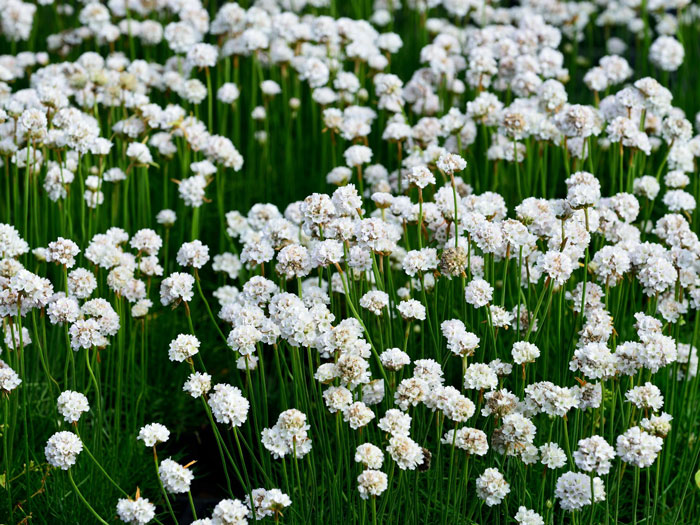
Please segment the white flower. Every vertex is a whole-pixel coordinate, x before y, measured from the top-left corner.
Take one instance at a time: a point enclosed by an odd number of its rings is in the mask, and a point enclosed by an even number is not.
[[[192,357],[198,353],[200,345],[199,341],[195,336],[188,334],[181,334],[171,341],[169,349],[169,359],[172,361],[182,362]]]
[[[449,153],[445,153],[439,157],[436,165],[440,170],[446,174],[453,174],[457,172],[463,171],[466,167],[466,162],[460,155]]]
[[[683,62],[685,54],[683,45],[673,37],[661,35],[651,45],[649,49],[649,60],[657,67],[665,71],[676,71]]]
[[[578,441],[578,448],[573,454],[577,467],[586,472],[594,472],[599,475],[605,475],[609,472],[612,460],[615,456],[615,450],[600,436],[595,435]]]
[[[155,518],[155,505],[151,503],[147,498],[139,498],[135,500],[122,498],[118,500],[116,509],[119,519],[124,522],[131,525],[143,525],[148,523]]]
[[[160,291],[161,299],[161,303],[165,306],[182,301],[188,302],[192,300],[193,296],[194,277],[188,274],[175,272],[162,281]]]
[[[388,482],[388,478],[386,474],[378,470],[374,470],[366,469],[357,477],[358,486],[358,490],[362,499],[368,499],[370,496],[375,497],[381,495],[387,488]]]
[[[424,460],[424,456],[423,449],[414,441],[406,435],[394,435],[390,438],[387,450],[392,458],[402,470],[413,470],[418,466],[423,464]]]
[[[486,434],[482,431],[474,428],[466,427],[462,427],[456,430],[452,429],[446,432],[441,441],[444,445],[450,445],[454,442],[455,447],[466,451],[466,454],[483,456],[487,453],[489,448]]]
[[[388,307],[389,301],[389,295],[383,291],[373,290],[364,294],[360,299],[359,303],[361,307],[366,309],[376,315],[381,315],[384,308]]]
[[[380,359],[384,367],[389,370],[394,371],[398,370],[411,363],[410,356],[398,348],[389,348],[380,354]]]
[[[289,279],[296,277],[303,277],[309,274],[312,268],[311,264],[311,260],[307,249],[299,244],[290,244],[281,249],[277,256],[277,260],[276,271],[281,275]]]
[[[77,457],[83,448],[82,442],[74,433],[66,431],[61,431],[52,435],[48,440],[45,449],[45,455],[48,462],[52,466],[66,470],[70,469],[75,463]]]
[[[477,493],[478,497],[484,501],[488,507],[500,504],[505,497],[510,491],[510,486],[505,480],[502,474],[496,468],[487,468],[476,480]]]
[[[372,151],[369,147],[362,145],[353,145],[345,150],[344,155],[347,165],[351,167],[357,167],[370,162],[372,158]]]
[[[542,464],[551,469],[557,469],[562,467],[566,464],[567,458],[566,453],[557,443],[551,442],[543,444],[539,449]]]
[[[58,409],[66,422],[70,423],[74,423],[78,421],[83,413],[89,410],[88,400],[84,394],[77,392],[66,390],[59,395],[57,402]]]
[[[190,491],[190,485],[194,477],[192,472],[171,459],[167,458],[160,463],[158,470],[160,479],[166,491],[172,494],[184,493]]]
[[[522,454],[527,448],[533,444],[536,432],[536,428],[532,421],[521,414],[516,412],[511,412],[503,417],[501,426],[496,429],[492,436],[492,447],[498,452],[503,454],[512,455]]]
[[[585,506],[590,505],[592,500],[591,490],[593,487],[593,499],[596,503],[605,500],[605,492],[603,481],[598,477],[593,477],[593,486],[589,475],[582,473],[568,472],[560,476],[556,483],[555,496],[559,499],[562,509],[567,510],[580,510]]]
[[[243,356],[250,356],[255,352],[256,344],[262,340],[263,334],[251,324],[238,324],[229,334],[227,338],[227,343],[232,349],[237,351]]]
[[[646,432],[636,425],[617,437],[616,446],[617,453],[623,461],[636,467],[643,468],[647,467],[653,464],[662,448],[663,442],[662,438],[652,435]]]
[[[177,253],[177,261],[180,266],[188,266],[200,269],[210,260],[209,252],[209,248],[200,241],[198,240],[193,240],[195,241],[183,243]]]
[[[406,320],[418,320],[422,321],[426,319],[426,310],[423,304],[422,304],[416,300],[410,299],[409,300],[400,302],[397,307],[397,309],[401,315]]]
[[[401,435],[408,436],[410,431],[411,421],[411,416],[408,414],[397,409],[389,409],[382,418],[378,421],[378,428],[387,433],[393,435]]]
[[[226,384],[218,384],[214,386],[214,391],[208,399],[208,403],[217,422],[234,426],[239,427],[247,420],[250,403],[244,398],[240,390],[236,387]]]
[[[542,517],[538,513],[533,510],[530,510],[523,506],[520,506],[517,513],[515,514],[514,518],[519,525],[544,525],[544,521]]]
[[[71,347],[76,351],[81,348],[87,349],[94,348],[102,348],[110,343],[103,334],[101,328],[100,323],[94,319],[78,319],[69,329]]]
[[[310,427],[307,423],[305,414],[298,410],[294,409],[290,409],[281,413],[276,424],[272,428],[267,428],[262,431],[262,442],[266,449],[270,451],[276,459],[291,454],[300,459],[310,452],[312,447],[312,443],[307,433]]]
[[[513,344],[512,352],[513,360],[517,364],[533,363],[540,355],[540,351],[534,344],[523,341],[519,341]]]
[[[128,146],[126,152],[126,156],[130,158],[134,162],[139,165],[147,165],[153,163],[153,158],[147,146],[144,144],[136,142],[131,142]]]
[[[370,443],[366,443],[359,445],[356,449],[355,456],[354,458],[356,462],[361,463],[368,469],[380,469],[383,462],[384,454],[380,448]]]
[[[410,171],[407,171],[405,176],[407,184],[423,189],[428,186],[436,183],[435,177],[427,167],[422,165],[412,167]]]
[[[46,254],[46,258],[47,262],[54,262],[65,266],[68,268],[72,268],[75,263],[75,256],[77,256],[80,251],[76,243],[68,239],[59,236],[56,241],[50,242]]]
[[[493,288],[486,280],[479,278],[475,278],[465,287],[465,299],[467,303],[477,308],[484,306],[491,302],[493,295]]]
[[[217,47],[204,43],[198,43],[191,46],[187,52],[187,60],[192,63],[195,67],[202,68],[215,66],[218,53]]]
[[[151,423],[141,428],[138,435],[138,439],[142,441],[146,447],[153,447],[158,444],[166,442],[169,438],[170,434],[169,430],[164,425],[157,423]]]
[[[219,502],[215,507],[212,514],[212,525],[246,525],[248,522],[247,518],[248,514],[248,508],[239,499],[226,499]]]
[[[654,412],[658,412],[663,406],[663,401],[664,399],[659,388],[647,381],[645,385],[635,387],[625,393],[625,398],[638,408],[647,410],[650,409]]]
[[[492,390],[496,388],[498,384],[498,377],[494,371],[485,363],[471,363],[467,368],[464,375],[464,385],[466,389],[487,390]]]
[[[550,250],[543,255],[541,264],[542,268],[555,283],[561,286],[568,280],[574,270],[574,266],[573,262],[566,252],[562,252],[557,250]]]
[[[0,361],[0,392],[5,393],[9,393],[20,385],[22,381],[14,370],[5,364],[4,362]]]

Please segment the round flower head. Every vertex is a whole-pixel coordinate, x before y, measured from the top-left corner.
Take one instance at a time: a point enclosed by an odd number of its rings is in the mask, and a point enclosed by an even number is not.
[[[377,470],[366,469],[357,477],[358,486],[358,490],[362,499],[368,499],[370,496],[375,497],[380,495],[387,489],[388,483],[388,477],[384,472]]]
[[[384,308],[388,307],[389,301],[389,297],[387,293],[377,290],[373,290],[364,294],[360,299],[360,306],[368,310],[376,315],[381,315]]]
[[[550,250],[543,255],[541,265],[542,269],[547,273],[548,277],[554,281],[559,286],[563,285],[569,278],[574,270],[574,266],[573,262],[567,253],[556,250]]]
[[[266,491],[261,501],[260,505],[261,515],[271,515],[278,518],[282,510],[292,504],[291,498],[280,490],[275,488]],[[256,508],[256,514],[259,512]]]
[[[421,165],[415,166],[405,175],[407,184],[423,189],[428,186],[436,183],[435,177],[429,169],[426,166]]]
[[[355,453],[355,461],[363,464],[365,468],[374,469],[380,469],[383,462],[384,454],[380,448],[370,443],[365,443],[358,446]]]
[[[152,301],[146,299],[142,299],[133,304],[131,311],[132,317],[137,318],[143,318],[148,314],[149,310],[153,305]]]
[[[94,319],[79,319],[69,327],[69,331],[71,347],[76,351],[81,348],[87,349],[94,348],[103,348],[109,344],[108,339],[104,336],[99,322]]]
[[[167,228],[171,227],[175,224],[177,217],[176,212],[170,209],[164,209],[159,211],[156,217],[156,221]]]
[[[160,463],[158,471],[160,479],[166,491],[172,494],[184,493],[190,491],[190,485],[194,477],[192,472],[171,459],[167,458]]]
[[[195,336],[188,334],[180,334],[170,343],[169,350],[169,359],[172,361],[182,362],[192,357],[198,353],[200,345],[199,341]]]
[[[475,334],[466,331],[466,327],[462,321],[455,319],[443,321],[441,325],[441,330],[447,341],[447,346],[454,354],[462,357],[471,356],[479,345],[480,339]]]
[[[464,375],[464,385],[466,389],[485,390],[494,390],[498,385],[498,378],[495,372],[485,363],[471,363],[467,368]]]
[[[397,371],[411,363],[410,356],[398,348],[389,348],[380,354],[380,360],[385,368],[391,371]]]
[[[150,151],[146,145],[141,143],[133,142],[128,145],[126,152],[126,156],[134,163],[138,165],[145,166],[153,163],[153,158]]]
[[[518,401],[517,397],[506,389],[501,389],[488,392],[484,394],[485,405],[481,412],[484,417],[494,414],[500,418],[516,409]]]
[[[240,390],[236,387],[226,384],[218,384],[214,386],[214,391],[209,398],[208,403],[217,422],[234,426],[239,427],[247,420],[250,403],[244,398]]]
[[[465,287],[465,299],[467,303],[477,308],[484,306],[491,302],[493,295],[493,288],[486,280],[479,278],[475,278]]]
[[[195,398],[200,397],[208,393],[211,389],[211,375],[205,373],[193,372],[188,378],[183,386],[183,390]]]
[[[410,299],[405,301],[401,301],[397,307],[398,311],[405,320],[426,320],[426,310],[423,304],[422,304],[416,300]]]
[[[685,53],[683,45],[673,37],[661,35],[652,44],[649,49],[649,60],[657,67],[666,71],[676,71],[683,62]]]
[[[457,172],[463,171],[466,167],[466,162],[460,155],[449,153],[445,153],[439,157],[436,165],[442,172],[446,174],[451,175]]]
[[[310,273],[312,269],[310,256],[307,249],[299,244],[291,244],[286,246],[278,253],[276,269],[278,273],[288,279],[292,279],[296,277],[304,277]]]
[[[452,429],[445,433],[441,442],[447,445],[454,443],[455,447],[464,450],[467,454],[483,456],[487,453],[489,448],[486,434],[482,431],[474,428],[466,427],[462,427],[456,430]]]
[[[361,145],[353,145],[345,150],[344,155],[347,165],[351,167],[361,166],[363,164],[370,162],[372,155],[372,151],[369,147]]]
[[[424,462],[424,456],[423,449],[414,441],[406,435],[395,435],[390,438],[387,450],[392,458],[402,470],[413,470]]]
[[[162,306],[167,306],[171,304],[177,304],[181,301],[188,302],[192,300],[194,294],[193,290],[194,282],[194,277],[188,274],[175,272],[163,280],[161,284],[160,294]]]
[[[411,416],[397,409],[389,409],[379,421],[378,424],[379,429],[391,435],[401,435],[408,436],[409,434],[411,423]]]
[[[671,430],[671,422],[673,417],[665,412],[657,416],[653,416],[649,418],[643,418],[640,425],[645,431],[653,435],[661,438],[665,438]]]
[[[224,83],[218,88],[217,93],[217,97],[222,103],[227,104],[232,104],[238,99],[240,95],[240,91],[236,84],[232,83]]]
[[[655,199],[660,190],[660,186],[655,177],[648,175],[643,176],[635,179],[633,183],[633,190],[634,194],[645,198],[651,200]]]
[[[567,461],[567,456],[563,449],[558,444],[551,442],[540,446],[539,452],[540,450],[541,461],[543,465],[550,469],[557,469],[563,467]]]
[[[533,363],[540,355],[540,351],[534,344],[523,341],[515,342],[512,349],[513,360],[517,364]]]
[[[365,426],[375,417],[374,413],[365,403],[358,401],[346,407],[343,411],[343,419],[349,424],[352,429],[357,429]]]
[[[499,453],[510,455],[517,455],[527,451],[528,447],[532,445],[535,437],[536,429],[535,425],[527,418],[521,414],[516,412],[512,412],[503,417],[502,425],[495,430],[492,436],[492,447]]]
[[[604,343],[591,342],[586,344],[581,348],[576,349],[570,364],[571,371],[580,371],[587,377],[593,379],[606,379],[614,376],[616,372],[616,357]]]
[[[204,43],[197,43],[190,47],[187,53],[187,60],[197,68],[213,67],[216,63],[218,52],[217,47]]]
[[[397,405],[400,409],[406,411],[411,406],[417,406],[420,402],[424,401],[429,392],[430,385],[425,381],[419,378],[412,377],[412,378],[403,379],[397,387],[394,398]]]
[[[70,469],[75,464],[78,454],[83,450],[83,445],[80,439],[74,433],[66,431],[61,431],[52,435],[48,440],[45,449],[45,455],[48,462],[52,466],[66,470]]]
[[[120,520],[130,525],[143,525],[152,521],[155,517],[155,506],[146,498],[139,497],[134,500],[123,498],[118,500],[116,511]]]
[[[150,229],[141,229],[134,234],[130,241],[130,246],[134,249],[148,255],[156,255],[162,246],[163,241],[159,235],[154,231]]]
[[[88,401],[85,395],[81,393],[67,390],[61,393],[58,398],[57,403],[58,409],[66,422],[70,423],[74,423],[78,421],[83,413],[89,411],[89,406]]]
[[[202,268],[210,259],[208,247],[198,240],[193,240],[195,241],[184,243],[177,252],[177,262],[182,266],[189,266],[198,269]]]
[[[623,461],[639,468],[645,468],[653,464],[662,448],[663,442],[662,438],[649,434],[636,425],[617,437],[616,446],[617,453]]]
[[[50,320],[52,324],[74,323],[80,315],[80,308],[77,300],[73,297],[59,296],[54,299],[48,306],[47,311]],[[23,337],[23,342],[26,341]]]
[[[75,263],[75,258],[80,251],[76,243],[70,240],[59,237],[56,241],[50,242],[46,254],[46,258],[47,262],[54,262],[58,264],[63,265],[69,268],[73,267]]]
[[[500,504],[510,491],[510,486],[506,481],[501,473],[496,468],[487,468],[476,480],[477,496],[486,503],[488,507]]]
[[[8,366],[2,361],[0,361],[0,393],[7,394],[16,388],[20,385],[22,381],[14,370]]]
[[[647,381],[643,386],[634,387],[625,394],[626,400],[630,402],[640,409],[651,410],[654,412],[658,412],[663,406],[664,399],[659,388]]]
[[[77,268],[71,271],[68,276],[68,289],[69,295],[73,296],[79,299],[84,299],[90,296],[97,287],[97,282],[95,276],[89,271],[83,268]]]
[[[533,510],[529,510],[524,506],[520,506],[517,512],[514,517],[518,525],[544,525],[544,521],[540,514],[539,514]]]
[[[218,503],[213,510],[212,515],[212,523],[215,525],[244,525],[248,523],[247,517],[249,512],[248,508],[239,499],[225,499]]]
[[[594,472],[600,475],[605,475],[609,472],[612,460],[615,456],[615,450],[600,436],[595,435],[589,438],[581,439],[578,443],[578,448],[574,453],[574,459],[578,468],[586,472]]]
[[[142,441],[146,447],[153,447],[160,443],[164,443],[169,439],[170,433],[168,429],[164,425],[157,423],[151,423],[141,428],[138,435],[138,439]]]
[[[605,491],[603,481],[598,477],[594,477],[592,485],[590,476],[584,473],[568,472],[559,477],[556,484],[555,495],[560,501],[560,506],[565,510],[579,510],[586,506],[591,504],[592,500],[597,503],[605,500]],[[593,488],[593,499],[591,492]]]

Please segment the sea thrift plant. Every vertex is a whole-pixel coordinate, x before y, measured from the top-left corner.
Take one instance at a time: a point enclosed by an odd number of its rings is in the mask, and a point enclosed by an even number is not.
[[[235,525],[250,523],[324,524],[671,524],[700,522],[700,435],[698,357],[700,330],[700,239],[698,161],[700,154],[700,8],[690,1],[281,0],[80,2],[5,0],[0,5],[0,311],[0,524],[93,523]]]

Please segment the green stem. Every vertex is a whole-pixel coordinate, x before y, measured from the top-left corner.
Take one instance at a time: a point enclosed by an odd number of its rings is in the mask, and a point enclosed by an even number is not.
[[[68,476],[71,484],[77,495],[81,501],[93,515],[98,521],[100,523],[104,525],[110,525],[104,520],[100,516],[93,508],[88,502],[83,495],[76,484],[72,476],[72,473],[70,469],[68,469]]]

